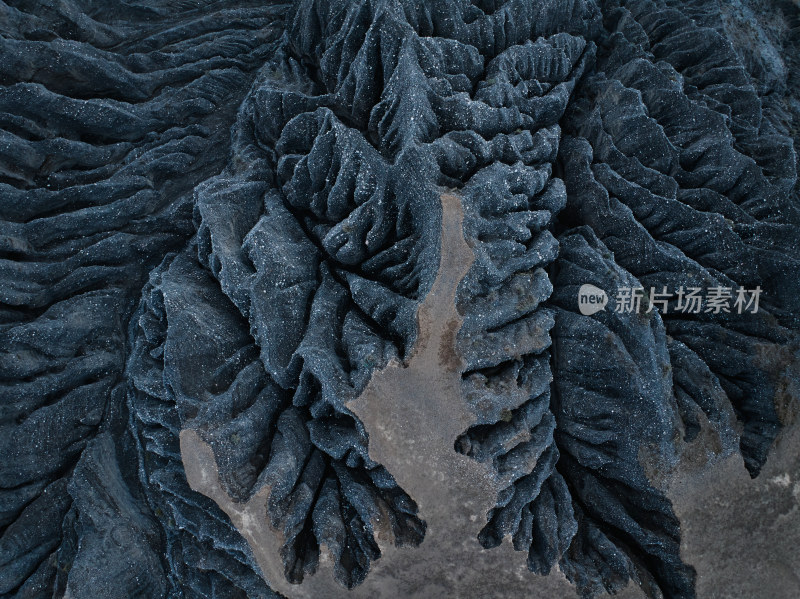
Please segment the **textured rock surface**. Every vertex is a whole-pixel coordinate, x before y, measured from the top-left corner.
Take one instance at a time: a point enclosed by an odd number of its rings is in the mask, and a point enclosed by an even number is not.
[[[598,596],[606,592],[669,598],[750,597],[761,588],[777,599],[797,596],[798,564],[774,550],[800,531],[796,435],[800,365],[800,8],[795,1],[511,0],[299,0],[291,5],[251,0],[4,1],[0,5],[0,594],[10,597],[396,597]],[[761,288],[759,312],[682,312],[673,297],[665,310],[616,312],[614,294],[624,288]],[[586,316],[577,307],[578,288],[589,283],[612,297],[607,309]],[[752,537],[764,558],[727,555]]]

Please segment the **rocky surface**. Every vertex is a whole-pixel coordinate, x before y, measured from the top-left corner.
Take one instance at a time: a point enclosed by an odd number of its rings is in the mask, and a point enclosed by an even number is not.
[[[297,0],[294,4],[241,0],[4,1],[0,12],[0,597],[373,597],[638,596],[676,598],[796,597],[799,565],[787,555],[800,530],[796,417],[800,392],[800,7],[796,2],[673,0],[431,0]],[[674,295],[654,310],[661,289],[761,289],[759,311],[684,310]],[[576,301],[584,284],[608,294],[607,308],[587,314]],[[641,311],[619,311],[619,289],[645,289]]]

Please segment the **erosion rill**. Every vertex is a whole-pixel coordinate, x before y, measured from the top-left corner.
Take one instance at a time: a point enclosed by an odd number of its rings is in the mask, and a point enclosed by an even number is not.
[[[503,580],[503,592],[523,597],[535,578],[526,565],[526,556],[506,544],[499,550],[482,549],[477,538],[500,490],[488,467],[454,450],[456,439],[475,421],[462,394],[461,377],[465,364],[456,351],[456,334],[462,321],[455,304],[457,286],[472,264],[472,250],[464,240],[462,230],[463,212],[458,194],[449,191],[442,194],[442,226],[441,259],[434,285],[419,309],[417,319],[420,333],[412,354],[405,363],[394,361],[373,375],[362,394],[347,404],[364,423],[369,433],[370,457],[391,471],[396,481],[415,501],[426,524],[425,539],[419,547],[396,547],[391,541],[391,524],[386,513],[377,513],[370,524],[376,533],[382,556],[372,566],[369,576],[356,589],[348,590],[334,579],[332,560],[323,553],[316,573],[297,586],[287,583],[279,556],[284,539],[281,530],[270,525],[267,513],[268,487],[259,488],[247,502],[235,502],[221,486],[213,450],[191,427],[181,432],[181,453],[190,486],[214,500],[222,508],[249,543],[270,586],[289,598],[349,597],[384,598],[485,597],[496,589],[496,580]]]

